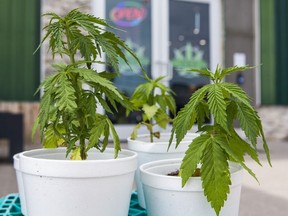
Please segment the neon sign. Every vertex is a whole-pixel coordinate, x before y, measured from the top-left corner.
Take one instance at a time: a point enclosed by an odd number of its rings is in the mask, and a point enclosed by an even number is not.
[[[126,27],[133,27],[139,25],[145,18],[147,14],[147,10],[146,9],[141,3],[129,1],[123,1],[125,2],[120,2],[112,9],[110,13],[110,17],[115,24],[119,26]]]

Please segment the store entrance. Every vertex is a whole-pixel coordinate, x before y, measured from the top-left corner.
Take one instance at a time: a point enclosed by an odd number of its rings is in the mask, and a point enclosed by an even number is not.
[[[132,48],[142,63],[144,68],[149,76],[155,78],[162,76],[166,77],[163,81],[165,85],[169,85],[175,93],[175,98],[177,105],[177,110],[180,110],[195,91],[211,81],[198,75],[187,71],[188,68],[215,68],[218,63],[222,64],[221,43],[221,5],[221,0],[131,0],[127,1],[119,0],[95,0],[95,15],[109,20],[112,25],[121,30],[115,30],[118,35]],[[131,61],[132,70],[124,64],[120,64],[120,76],[113,80],[117,87],[128,96],[131,96],[136,86],[144,81],[141,75],[141,69]],[[125,110],[120,110],[118,115],[111,116],[112,121],[116,124],[116,129],[119,134],[121,139],[126,139],[132,131],[134,125],[141,119],[141,114],[136,112],[127,117],[125,115]]]

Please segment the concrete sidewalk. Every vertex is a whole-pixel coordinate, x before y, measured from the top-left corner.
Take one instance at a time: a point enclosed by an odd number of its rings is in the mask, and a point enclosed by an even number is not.
[[[256,175],[260,183],[260,184],[252,177],[246,172],[244,177],[242,191],[241,196],[240,211],[239,216],[288,216],[288,142],[274,141],[270,140],[269,143],[270,150],[271,152],[272,168],[269,166],[262,150],[260,150],[260,156],[263,167],[261,167],[257,164],[251,160],[247,160],[247,164],[253,171]]]

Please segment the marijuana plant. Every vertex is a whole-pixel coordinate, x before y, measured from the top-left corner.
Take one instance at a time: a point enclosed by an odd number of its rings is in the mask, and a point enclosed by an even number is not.
[[[145,75],[144,78],[147,81],[137,86],[130,100],[134,106],[136,108],[142,111],[142,121],[136,125],[131,135],[131,139],[136,139],[138,130],[142,125],[146,126],[150,134],[150,141],[153,142],[153,137],[160,138],[160,132],[153,129],[155,125],[157,125],[162,128],[165,129],[168,123],[172,121],[168,112],[169,110],[174,117],[176,113],[176,104],[174,99],[172,90],[161,82],[165,77],[162,76],[154,80]]]
[[[108,112],[112,112],[110,105],[117,111],[116,102],[130,110],[132,106],[128,99],[122,94],[117,89],[110,80],[119,72],[118,64],[119,58],[129,65],[123,50],[131,54],[142,68],[138,59],[131,49],[116,35],[108,30],[113,28],[104,20],[82,12],[75,8],[65,16],[62,17],[54,13],[43,14],[50,17],[49,24],[43,28],[47,31],[36,51],[38,50],[45,40],[49,40],[49,47],[52,53],[53,60],[56,53],[62,58],[63,62],[52,64],[55,70],[55,74],[49,76],[43,81],[38,90],[42,88],[44,92],[40,104],[40,111],[37,119],[34,125],[33,134],[35,134],[36,128],[40,127],[40,134],[44,147],[49,148],[54,148],[59,146],[63,146],[67,147],[67,154],[72,153],[71,159],[86,159],[88,150],[94,148],[104,151],[108,144],[108,137],[112,136],[116,158],[120,149],[120,141],[113,125],[108,117],[105,114],[97,113],[99,104]],[[104,54],[105,53],[109,63],[115,69],[116,73],[109,73],[105,71],[97,71],[93,69],[93,65],[98,64],[105,64],[96,59]],[[106,100],[109,100],[109,106]]]
[[[174,134],[176,134],[177,147],[190,128],[197,122],[200,135],[192,141],[181,163],[180,172],[183,187],[200,165],[201,169],[201,176],[204,193],[218,216],[222,207],[223,207],[229,193],[229,185],[231,185],[231,180],[229,168],[229,160],[239,164],[246,170],[257,180],[253,171],[246,166],[244,156],[247,154],[261,166],[256,149],[257,141],[257,137],[262,137],[263,146],[268,160],[271,166],[269,150],[263,131],[262,124],[257,112],[250,104],[251,100],[243,90],[237,85],[223,81],[226,76],[234,72],[247,70],[251,68],[246,66],[240,67],[237,66],[226,68],[217,67],[214,73],[208,70],[190,69],[196,72],[211,79],[212,83],[206,85],[194,93],[187,104],[178,114],[174,120],[170,142],[172,141]],[[233,126],[235,120],[239,120],[240,126],[247,138],[247,140],[240,137]],[[204,125],[205,118],[209,118],[212,117],[212,124]]]

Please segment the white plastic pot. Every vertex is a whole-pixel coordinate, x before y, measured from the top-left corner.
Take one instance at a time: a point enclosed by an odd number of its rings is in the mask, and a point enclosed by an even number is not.
[[[15,154],[13,157],[13,164],[16,174],[17,183],[19,195],[21,206],[21,211],[24,216],[28,215],[27,212],[26,208],[26,204],[24,188],[22,176],[22,173],[19,166],[19,154]]]
[[[25,193],[27,212],[29,216],[79,216],[83,215],[124,216],[128,215],[130,199],[132,190],[135,171],[137,167],[137,153],[123,149],[119,154],[118,158],[114,159],[114,149],[106,149],[105,153],[101,153],[97,151],[88,151],[88,160],[82,161],[72,161],[65,158],[66,149],[42,149],[27,151],[20,154],[20,169],[22,172],[23,182],[25,189]]]
[[[173,141],[168,152],[168,146],[171,133],[161,133],[160,139],[155,138],[153,143],[150,142],[150,135],[148,134],[139,135],[135,141],[130,138],[127,139],[128,145],[128,149],[137,152],[138,156],[138,167],[145,163],[157,160],[177,158],[183,157],[191,141],[199,135],[195,133],[188,133],[177,148],[175,148],[177,142]],[[142,184],[140,178],[140,172],[139,167],[136,172],[135,178],[139,204],[142,208],[146,207],[143,193]]]
[[[177,176],[167,176],[167,174],[179,169],[181,163],[181,159],[172,159],[170,160],[160,160],[144,164],[140,166],[141,180],[142,181],[146,204],[146,208],[148,216],[189,216],[214,216],[216,215],[214,211],[211,207],[206,198],[202,186],[202,182],[200,177],[191,177],[183,189],[181,185],[181,178]],[[243,172],[243,168],[237,164],[231,163],[230,168],[232,184],[230,187],[230,193],[226,202],[220,213],[221,216],[238,216]]]

